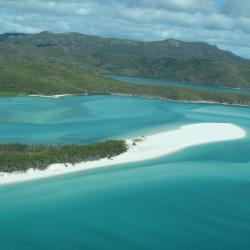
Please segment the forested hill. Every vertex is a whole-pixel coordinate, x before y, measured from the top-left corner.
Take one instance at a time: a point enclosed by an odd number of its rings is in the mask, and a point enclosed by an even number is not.
[[[49,32],[40,32],[42,33],[32,35],[13,33],[9,33],[0,35],[0,60],[3,65],[6,59],[11,59],[13,63],[14,61],[47,65],[52,65],[56,67],[63,66],[65,70],[72,70],[80,72],[97,74],[102,73],[107,73],[148,77],[171,80],[202,83],[212,83],[218,85],[233,87],[250,88],[250,60],[241,58],[227,51],[221,50],[214,46],[204,43],[191,43],[174,40],[173,39],[155,42],[143,42],[128,40],[111,39],[85,35],[77,33],[69,33],[57,34]]]

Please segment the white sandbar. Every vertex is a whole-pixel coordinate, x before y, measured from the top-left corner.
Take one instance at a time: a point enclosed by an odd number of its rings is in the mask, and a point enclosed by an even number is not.
[[[241,128],[235,125],[228,123],[199,123],[197,124],[193,124],[181,126],[180,128],[155,134],[144,137],[140,137],[136,142],[132,139],[125,140],[129,147],[128,151],[111,159],[106,158],[96,161],[82,162],[74,165],[70,164],[64,164],[60,163],[51,165],[45,170],[37,170],[31,169],[24,173],[0,173],[0,184],[8,184],[13,183],[33,180],[70,173],[119,164],[147,160],[160,157],[183,149],[189,147],[201,144],[230,140],[234,140],[246,137],[246,132]],[[132,145],[134,141],[136,145]]]

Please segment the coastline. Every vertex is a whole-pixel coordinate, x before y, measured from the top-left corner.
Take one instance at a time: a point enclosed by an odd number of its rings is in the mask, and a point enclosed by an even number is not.
[[[73,96],[73,94],[66,94],[52,95],[46,95],[32,94],[34,95],[29,95],[27,96],[34,97],[49,98],[57,99],[63,97],[69,96]]]
[[[68,94],[50,95],[44,95],[40,94],[32,95],[27,95],[30,97],[36,97],[47,98],[58,99],[63,97],[72,96],[87,96],[100,95],[100,94],[104,95],[119,96],[144,98],[151,99],[167,101],[172,102],[188,103],[199,104],[211,104],[227,106],[246,107],[250,107],[250,105],[227,103],[223,103],[212,101],[205,101],[199,100],[201,101],[183,100],[179,100],[164,98],[160,97],[146,96],[140,95],[126,94],[116,93],[110,92],[112,93],[99,93],[101,94],[95,93],[91,94],[87,93],[83,94]]]
[[[241,128],[233,124],[227,123],[199,123],[195,124],[191,124],[182,126],[176,129],[162,132],[151,135],[145,137],[143,136],[136,139],[127,139],[126,142],[128,145],[128,151],[117,156],[111,159],[106,158],[96,161],[83,162],[72,165],[73,164],[64,163],[52,164],[45,170],[40,170],[30,169],[26,172],[22,173],[14,172],[16,173],[0,173],[0,184],[8,184],[33,180],[56,176],[98,168],[116,165],[141,161],[157,158],[179,151],[188,147],[209,143],[223,141],[240,139],[246,137],[246,132]]]
[[[186,103],[201,104],[213,104],[227,106],[231,106],[246,107],[250,107],[250,105],[238,104],[223,103],[219,102],[211,101],[202,101],[180,100],[171,99],[159,97],[145,96],[141,95],[123,94],[115,93],[111,93],[108,95],[115,96],[124,96],[135,97],[151,99],[161,100],[165,101],[174,102]]]

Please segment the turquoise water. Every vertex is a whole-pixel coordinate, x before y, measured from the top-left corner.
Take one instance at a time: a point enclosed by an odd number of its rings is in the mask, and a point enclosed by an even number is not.
[[[113,79],[129,83],[141,85],[143,84],[148,85],[157,85],[171,87],[178,87],[192,89],[208,90],[212,90],[217,92],[228,93],[233,93],[250,94],[250,90],[233,88],[225,87],[219,87],[215,85],[211,84],[188,83],[187,82],[171,81],[164,80],[145,78],[129,76],[108,75],[104,76],[109,77]]]
[[[1,141],[8,142],[17,141],[31,143],[83,143],[138,134],[143,134],[168,128],[173,128],[181,124],[197,122],[232,122],[246,129],[248,136],[242,140],[216,143],[189,148],[171,155],[148,161],[111,167],[31,182],[0,187],[0,249],[54,249],[182,249],[205,249],[250,249],[250,152],[250,108],[201,104],[177,103],[131,97],[93,96],[91,97],[68,97],[56,100],[29,97],[7,98],[0,99],[0,127]]]

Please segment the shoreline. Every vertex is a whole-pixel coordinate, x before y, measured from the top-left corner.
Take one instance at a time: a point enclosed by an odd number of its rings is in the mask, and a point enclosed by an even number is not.
[[[123,96],[136,97],[149,99],[153,99],[166,101],[173,102],[187,103],[196,104],[210,104],[228,106],[246,107],[250,107],[250,105],[238,104],[223,103],[212,101],[197,101],[183,100],[167,99],[169,98],[156,97],[144,96],[125,94],[110,93],[109,95],[114,96]]]
[[[158,158],[184,149],[190,147],[208,143],[224,141],[240,139],[246,137],[246,133],[242,128],[230,123],[199,123],[195,124],[184,125],[174,130],[169,130],[144,137],[144,136],[134,139],[127,139],[126,142],[128,146],[128,150],[125,152],[111,159],[105,158],[95,161],[83,162],[72,165],[73,164],[64,163],[52,164],[45,170],[40,170],[30,169],[26,172],[22,173],[18,172],[12,173],[6,173],[0,172],[0,185],[16,183],[51,177],[94,169],[104,167],[123,164],[148,160]]]
[[[27,95],[30,97],[34,97],[49,98],[58,99],[59,98],[69,96],[73,96],[73,94],[65,94],[51,95],[44,95],[40,94],[42,95],[36,94],[32,94],[34,95]]]
[[[114,93],[110,92],[112,93],[99,93],[101,94],[95,93],[91,94],[87,93],[83,94],[69,94],[49,95],[44,95],[40,94],[32,95],[28,95],[28,97],[36,97],[45,98],[58,99],[63,97],[74,96],[86,96],[103,95],[117,96],[134,97],[151,99],[167,101],[172,102],[188,103],[195,104],[210,104],[227,106],[246,107],[250,107],[250,105],[243,104],[223,103],[212,101],[204,101],[200,100],[200,101],[183,100],[179,100],[164,98],[160,97],[146,96],[141,95],[127,94]]]

